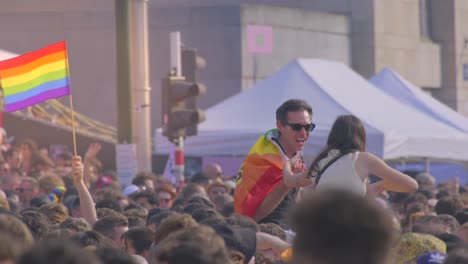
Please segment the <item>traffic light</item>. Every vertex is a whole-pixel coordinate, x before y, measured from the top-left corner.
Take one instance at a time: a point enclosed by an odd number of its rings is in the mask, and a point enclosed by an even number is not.
[[[179,137],[184,137],[188,136],[186,129],[190,127],[195,126],[199,123],[205,120],[204,112],[196,107],[196,105],[190,106],[186,103],[189,99],[206,93],[206,88],[203,84],[187,81],[183,78],[173,76],[169,76],[163,79],[162,90],[163,122],[164,120],[164,135],[171,141],[173,141]]]
[[[181,48],[181,52],[182,76],[184,76],[186,81],[192,82],[196,82],[196,71],[206,67],[206,60],[196,53],[198,52],[194,49]],[[195,96],[193,97],[187,98],[186,102],[186,106],[191,109],[197,109],[197,97]],[[197,124],[191,126],[186,129],[186,136],[190,136],[197,135],[198,131]]]

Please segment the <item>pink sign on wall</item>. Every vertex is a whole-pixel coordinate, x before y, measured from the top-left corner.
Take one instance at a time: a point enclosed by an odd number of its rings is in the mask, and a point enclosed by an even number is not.
[[[271,26],[249,25],[247,28],[247,49],[249,53],[271,54],[273,50],[273,35]]]

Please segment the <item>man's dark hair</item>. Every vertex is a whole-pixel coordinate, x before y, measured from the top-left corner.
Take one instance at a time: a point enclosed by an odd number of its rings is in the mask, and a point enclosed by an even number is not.
[[[148,220],[154,216],[164,212],[171,211],[170,209],[160,208],[154,208],[150,210],[149,209],[147,216],[147,220]]]
[[[220,213],[213,209],[205,208],[201,208],[193,211],[192,214],[191,214],[194,219],[199,223],[204,220],[210,218],[223,218],[223,217]]]
[[[34,210],[23,210],[20,214],[19,218],[27,225],[32,234],[36,241],[46,236],[49,232],[51,228],[51,225],[48,218],[43,214],[38,211]]]
[[[450,193],[448,191],[444,190],[440,190],[436,195],[436,199],[440,199],[448,197],[450,197]]]
[[[226,217],[226,221],[227,221],[229,225],[236,227],[240,227],[249,228],[255,229],[257,232],[260,231],[260,228],[256,222],[250,218],[246,216],[237,214],[234,214],[227,218]]]
[[[189,182],[188,184],[183,187],[179,193],[179,194],[177,198],[183,199],[182,200],[185,205],[191,197],[196,196],[198,195],[203,188],[201,185],[195,183]]]
[[[129,225],[127,226],[130,228],[144,227],[146,226],[146,222],[144,218],[134,216],[131,216],[127,217]]]
[[[327,190],[327,192],[317,192],[305,197],[294,209],[292,216],[292,226],[297,233],[293,245],[294,256],[307,259],[319,259],[322,263],[335,264],[341,263],[354,264],[367,264],[384,263],[389,256],[392,240],[393,223],[390,215],[376,202],[359,195],[342,190]]]
[[[425,205],[428,203],[428,199],[422,194],[419,193],[412,195],[408,197],[404,200],[404,211],[406,212],[411,208],[408,208],[408,205],[412,203],[420,203],[424,205]]]
[[[455,197],[445,197],[439,200],[436,204],[434,209],[435,211],[438,215],[442,214],[446,214],[454,216],[457,211],[464,208],[464,204],[462,200],[458,197],[454,196]]]
[[[132,184],[133,184],[140,187],[145,186],[147,180],[149,180],[154,181],[156,177],[154,174],[143,172],[141,172],[136,175],[136,177],[132,180]]]
[[[183,199],[179,198],[181,197],[176,197],[170,209],[176,212],[182,212],[184,207],[184,203]]]
[[[468,222],[468,208],[464,208],[460,210],[459,210],[455,213],[455,217],[461,225],[462,225],[467,222]]]
[[[402,193],[396,192],[392,192],[390,193],[389,202],[392,203],[401,203],[405,201],[410,195],[409,193]]]
[[[286,236],[286,231],[279,226],[279,225],[272,223],[265,223],[259,225],[260,231],[266,233],[280,238],[284,241],[286,241],[287,235]]]
[[[50,240],[65,239],[70,239],[74,232],[69,229],[60,228],[56,228],[52,230],[41,240]]]
[[[75,232],[81,232],[88,231],[92,229],[89,223],[83,218],[78,218],[68,217],[66,220],[59,224],[59,228],[62,228],[71,230]]]
[[[230,263],[229,255],[222,238],[211,228],[204,226],[199,226],[181,230],[171,235],[159,243],[155,250],[151,252],[150,261],[152,263],[183,264],[187,263],[196,264],[221,264]]]
[[[216,196],[213,200],[214,205],[215,204],[217,210],[219,211],[227,204],[233,203],[233,197],[230,195],[226,193],[222,194],[224,195],[220,195]]]
[[[128,220],[124,217],[118,217],[108,216],[110,217],[105,217],[100,219],[94,224],[93,229],[94,230],[112,239],[116,228],[119,227],[127,227],[128,225]]]
[[[446,246],[446,250],[447,254],[450,254],[450,252],[456,249],[465,247],[466,246],[464,241],[458,237],[456,235],[447,233],[443,233],[436,236],[438,238],[445,242]]]
[[[200,225],[212,226],[217,225],[228,225],[226,219],[222,217],[218,216],[220,217],[215,217],[207,218],[199,222]]]
[[[204,185],[208,184],[210,179],[207,175],[202,172],[199,172],[193,176],[190,180],[191,183],[200,184],[200,185]]]
[[[13,214],[17,214],[20,209],[20,205],[19,204],[16,200],[10,198],[7,200],[9,205],[10,210],[9,211]],[[0,208],[0,210],[2,209],[9,210],[5,208]]]
[[[235,210],[234,209],[234,202],[231,202],[226,204],[221,208],[220,213],[225,217],[229,217],[234,214]]]
[[[308,112],[311,117],[312,115],[312,108],[306,101],[298,99],[290,99],[283,103],[276,111],[276,120],[277,120],[281,121],[284,126],[287,122],[287,116],[289,112],[295,112],[302,111],[304,110]]]
[[[47,195],[43,195],[41,196],[37,196],[31,199],[30,203],[30,207],[39,208],[43,205],[52,203],[51,202]]]
[[[192,214],[195,210],[204,209],[214,209],[209,207],[204,204],[200,203],[190,203],[186,205],[182,211],[183,213]]]
[[[136,254],[141,255],[144,251],[149,250],[149,249],[153,242],[154,233],[151,229],[144,227],[137,227],[139,228],[134,228],[129,230],[122,235],[123,239],[127,240],[127,243],[131,243],[136,252]]]
[[[460,223],[458,221],[454,216],[445,214],[442,214],[437,216],[442,222],[444,226],[450,230],[449,233],[453,233],[460,227]]]
[[[125,210],[123,214],[127,217],[129,224],[129,228],[140,227],[145,227],[148,213],[146,209],[140,206],[136,207],[132,208],[134,209]]]
[[[70,214],[71,216],[71,214],[74,209],[78,209],[80,206],[80,200],[78,195],[69,195],[71,196],[67,196],[64,200],[63,203],[67,208],[69,210]],[[67,190],[68,192],[68,187]]]
[[[163,220],[170,216],[174,214],[176,214],[176,212],[168,210],[167,210],[154,215],[151,218],[147,219],[146,225],[155,224],[157,228]]]
[[[21,264],[59,264],[63,263],[74,264],[99,264],[100,262],[91,252],[86,250],[82,249],[74,243],[68,240],[58,239],[53,240],[45,240],[40,243],[37,243],[32,249],[22,256],[19,259],[16,263]]]
[[[151,205],[154,205],[159,206],[159,203],[158,198],[155,191],[150,190],[142,190],[144,191],[137,192],[133,197],[134,200],[136,201],[141,198],[146,198]]]
[[[96,210],[97,218],[99,219],[110,216],[116,217],[120,217],[124,216],[123,214],[112,209],[106,208],[97,208]]]
[[[233,227],[226,224],[216,224],[210,226],[218,235],[222,237],[229,252],[231,257],[231,260],[235,263],[241,263],[248,264],[252,258],[255,254],[256,249],[257,245],[256,232],[254,229],[246,228]]]
[[[130,255],[123,251],[117,248],[109,247],[100,247],[95,252],[99,259],[101,260],[102,264],[135,264],[134,260]]]
[[[140,205],[137,204],[133,202],[132,202],[124,208],[124,212],[130,210],[134,209],[138,209],[141,208],[146,210],[145,208]]]
[[[104,199],[102,200],[97,202],[95,206],[96,209],[103,208],[108,208],[120,213],[123,211],[119,204],[118,200],[112,199]]]
[[[198,226],[198,224],[190,215],[186,214],[181,214],[177,213],[168,217],[161,222],[160,226],[156,229],[154,237],[154,242],[156,246],[160,242],[166,238],[172,233],[180,230]]]
[[[215,208],[215,204],[214,206],[213,202],[206,198],[201,196],[194,196],[190,198],[189,198],[187,202],[187,205],[197,203],[197,204],[201,204],[209,208]]]
[[[93,246],[97,248],[100,247],[110,247],[115,246],[114,242],[109,239],[98,232],[93,230],[88,230],[90,231],[80,232],[76,233],[71,236],[71,240],[73,241],[82,247],[84,247]]]
[[[415,193],[420,194],[424,195],[427,199],[435,199],[435,197],[434,193],[428,190],[419,190]]]
[[[444,232],[444,223],[441,218],[438,217],[433,215],[424,215],[418,218],[417,218],[412,227],[411,231],[415,233],[430,234],[436,236]]]

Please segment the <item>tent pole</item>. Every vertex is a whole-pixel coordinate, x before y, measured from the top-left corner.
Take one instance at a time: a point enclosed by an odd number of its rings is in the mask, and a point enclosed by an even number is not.
[[[425,162],[425,172],[429,173],[430,165],[430,159],[428,158],[424,158]]]

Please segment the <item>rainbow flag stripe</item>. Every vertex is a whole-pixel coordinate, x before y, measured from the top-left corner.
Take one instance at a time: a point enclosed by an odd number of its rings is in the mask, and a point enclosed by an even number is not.
[[[46,100],[70,94],[70,85],[66,45],[65,40],[48,46],[36,51],[21,55],[17,57],[0,62],[0,85],[3,90],[5,112],[11,112],[16,111],[36,104]]]
[[[260,137],[250,151],[241,167],[240,171],[236,180],[236,185],[234,197],[235,212],[246,216],[253,217],[257,209],[270,192],[282,181],[282,171],[284,160],[280,151],[276,145],[269,140],[269,134],[273,132],[272,130]]]

